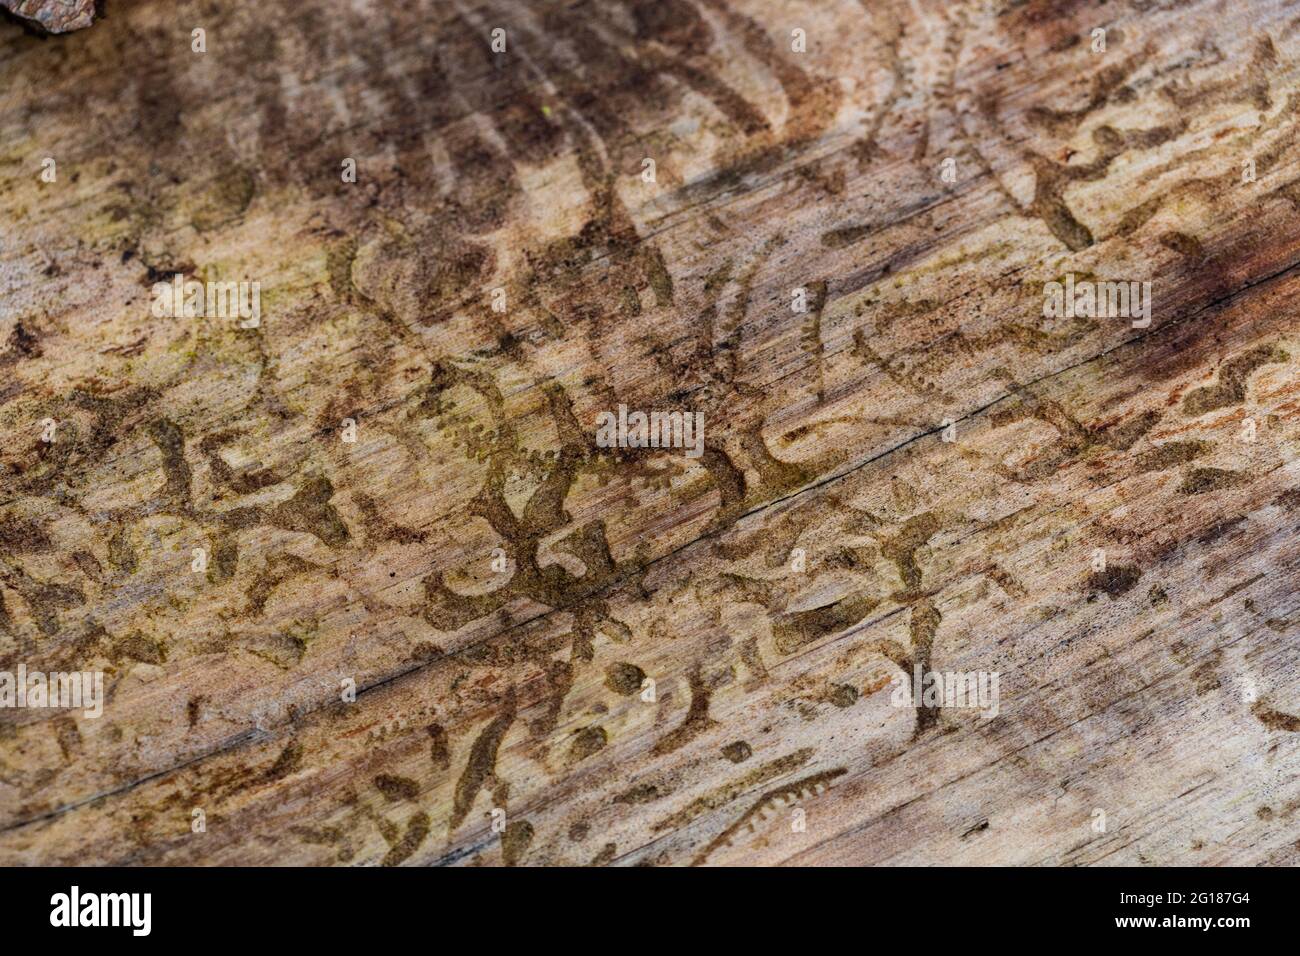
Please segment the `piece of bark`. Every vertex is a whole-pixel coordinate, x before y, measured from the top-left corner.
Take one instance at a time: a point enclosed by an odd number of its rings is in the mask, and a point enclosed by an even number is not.
[[[55,34],[71,32],[89,27],[94,21],[97,0],[0,0],[0,7],[45,32]]]

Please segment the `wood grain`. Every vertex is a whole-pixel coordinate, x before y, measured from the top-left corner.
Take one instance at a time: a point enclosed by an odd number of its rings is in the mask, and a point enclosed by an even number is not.
[[[0,670],[104,670],[110,690],[103,714],[0,710],[0,864],[1293,864],[1300,860],[1300,489],[1300,323],[1299,5],[1271,2],[571,0],[405,3],[271,0],[263,4],[114,2],[91,29],[46,39],[1,22],[0,28]],[[152,285],[173,275],[261,283],[262,324],[152,315]],[[1044,288],[1064,276],[1152,282],[1152,321],[1044,318]],[[596,417],[618,407],[703,413],[704,452],[597,447]],[[890,682],[918,669],[999,674],[999,712],[894,705]]]

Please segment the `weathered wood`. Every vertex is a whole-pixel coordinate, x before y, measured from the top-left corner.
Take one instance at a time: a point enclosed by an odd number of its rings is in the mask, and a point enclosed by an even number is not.
[[[102,719],[41,710],[0,710],[0,863],[1295,863],[1300,852],[1298,428],[1300,156],[1296,149],[1300,7],[1278,3],[798,2],[743,0],[353,4],[308,0],[235,7],[122,2],[90,30],[45,40],[0,23],[0,431],[0,670],[104,669],[111,691]],[[173,276],[261,282],[261,325],[152,315],[152,285]],[[703,413],[705,452],[598,448],[597,416],[620,406]],[[1152,282],[1152,320],[1044,318],[1045,285],[1065,277]],[[890,681],[916,668],[1000,674],[999,712],[894,705]]]

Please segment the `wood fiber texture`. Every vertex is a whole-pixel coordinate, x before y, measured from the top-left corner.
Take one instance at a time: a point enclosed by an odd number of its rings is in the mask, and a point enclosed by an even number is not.
[[[0,710],[0,864],[1294,864],[1300,861],[1300,319],[1300,5],[1263,0],[968,0],[268,0],[264,2],[119,2],[86,30],[45,38],[0,21],[0,670],[104,671],[104,716],[35,708]],[[174,276],[261,283],[261,323],[152,315],[153,285]],[[1115,318],[1045,318],[1045,288],[1066,277],[1152,282],[1151,325]],[[596,416],[619,408],[703,413],[705,450],[598,448]],[[999,714],[892,701],[916,669],[999,674]]]

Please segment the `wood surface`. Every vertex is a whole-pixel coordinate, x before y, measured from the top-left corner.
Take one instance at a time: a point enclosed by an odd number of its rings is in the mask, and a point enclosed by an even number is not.
[[[49,37],[0,21],[0,670],[103,670],[109,691],[103,717],[34,709],[0,711],[0,864],[1081,864],[1294,864],[1300,861],[1300,319],[1300,5],[1264,0],[548,0],[113,2],[89,28]],[[151,314],[152,284],[173,276],[261,282],[261,326]],[[1065,276],[1152,282],[1152,321],[1044,318],[1044,286]],[[703,413],[705,450],[598,448],[596,418],[618,406]],[[1000,674],[1000,713],[892,703],[891,680],[917,668]],[[205,573],[190,571],[194,547],[212,555]]]

